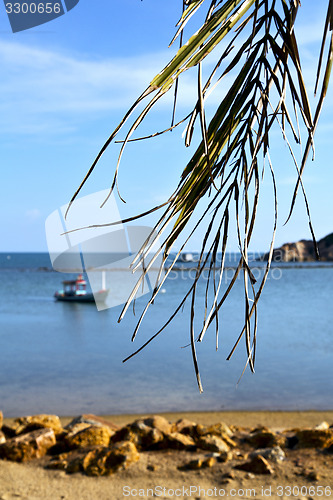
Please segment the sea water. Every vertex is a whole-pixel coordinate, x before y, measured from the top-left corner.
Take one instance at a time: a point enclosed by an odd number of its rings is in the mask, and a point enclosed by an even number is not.
[[[130,307],[122,321],[117,322],[122,306],[98,312],[94,304],[65,303],[54,301],[54,292],[61,287],[62,280],[74,277],[52,271],[48,254],[14,254],[0,254],[0,408],[7,417],[41,412],[68,415],[90,412],[101,414],[220,410],[278,410],[333,409],[333,350],[332,343],[333,307],[333,267],[330,263],[275,264],[269,274],[258,308],[257,348],[254,374],[247,368],[241,378],[247,359],[244,338],[239,344],[231,360],[226,360],[242,328],[244,321],[244,294],[241,277],[237,280],[234,288],[221,310],[219,317],[219,347],[216,351],[215,327],[210,327],[201,343],[195,343],[204,393],[199,393],[194,372],[190,342],[190,304],[186,305],[162,333],[140,352],[126,363],[121,362],[155,334],[173,312],[193,282],[192,262],[180,263],[164,284],[163,290],[149,310],[133,344],[131,337],[147,296],[140,298],[135,305],[135,311]],[[194,325],[196,334],[201,331],[207,273],[197,289]],[[229,254],[222,286],[226,287],[237,264],[237,256]],[[265,266],[264,262],[253,262],[252,266],[260,279]]]

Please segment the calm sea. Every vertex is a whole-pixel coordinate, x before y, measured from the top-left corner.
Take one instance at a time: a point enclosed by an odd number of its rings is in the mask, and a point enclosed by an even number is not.
[[[116,323],[122,306],[98,312],[94,304],[74,304],[55,302],[53,294],[69,276],[52,271],[48,254],[0,254],[0,408],[7,417],[41,412],[68,415],[90,412],[106,414],[199,410],[256,409],[290,410],[319,409],[333,409],[333,349],[332,345],[333,323],[333,268],[330,264],[276,265],[271,271],[259,305],[256,374],[247,370],[238,384],[246,361],[245,344],[242,340],[230,362],[226,358],[241,330],[244,313],[242,284],[239,280],[221,312],[219,324],[219,351],[215,350],[215,329],[208,330],[203,342],[196,345],[204,390],[200,395],[197,388],[189,344],[189,306],[185,307],[164,332],[139,354],[124,364],[122,360],[154,334],[173,311],[192,282],[193,273],[187,269],[192,264],[183,264],[184,268],[172,273],[144,321],[135,342],[131,343],[131,336],[145,299],[137,300],[135,317],[131,308],[121,323]],[[196,310],[196,327],[198,332],[202,323],[202,308],[199,301]],[[227,281],[237,260],[230,254],[226,274]],[[199,299],[204,297],[205,282],[198,287]],[[256,273],[261,275],[263,263],[258,263]]]

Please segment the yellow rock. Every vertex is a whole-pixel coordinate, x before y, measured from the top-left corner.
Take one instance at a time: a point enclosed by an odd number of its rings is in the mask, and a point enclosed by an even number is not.
[[[155,447],[164,440],[164,433],[157,428],[148,426],[142,419],[140,419],[122,428],[118,431],[112,436],[112,442],[126,441],[130,441],[134,443],[136,447],[140,450],[147,450]]]
[[[114,431],[119,430],[119,426],[118,426],[109,420],[102,417],[97,416],[93,414],[84,414],[74,418],[70,423],[66,425],[65,429],[69,430],[73,430],[71,429],[78,424],[86,424],[86,426],[96,425],[100,425],[105,427],[109,427],[110,429]]]
[[[165,434],[169,434],[171,432],[172,428],[171,424],[168,421],[168,420],[163,417],[156,415],[152,417],[147,417],[143,419],[144,424],[148,426],[156,429]]]
[[[268,475],[273,473],[273,470],[267,460],[260,455],[258,455],[255,457],[250,461],[240,464],[235,467],[236,469],[245,471],[256,474],[261,474]]]
[[[300,429],[296,430],[297,446],[299,448],[327,448],[333,444],[333,429],[329,428],[330,429],[314,429],[308,428],[310,429]]]
[[[220,422],[218,423],[208,427],[206,433],[208,434],[212,434],[216,435],[220,437],[227,436],[230,438],[233,436],[233,432],[231,430],[229,426],[227,426],[224,422]]]
[[[214,457],[209,457],[205,459],[203,458],[199,458],[192,460],[186,464],[184,465],[179,467],[180,470],[199,470],[203,468],[208,468],[212,467],[217,463],[217,459]]]
[[[172,432],[179,432],[187,435],[191,435],[193,437],[196,433],[196,428],[197,424],[194,422],[187,419],[179,419],[176,423],[172,425]]]
[[[197,447],[198,447],[205,450],[213,452],[218,452],[220,453],[229,451],[229,447],[224,440],[216,436],[210,435],[204,435],[199,438],[196,442]]]
[[[204,459],[203,466],[204,467],[209,467],[209,468],[215,465],[217,461],[218,460],[214,457],[210,457],[205,460]]]
[[[284,436],[274,432],[268,428],[264,427],[265,428],[256,429],[249,434],[246,438],[247,442],[256,448],[269,448],[277,446],[284,447],[286,443],[286,439]]]
[[[330,427],[328,422],[324,421],[322,422],[315,427],[316,430],[326,430],[330,428],[328,427]]]
[[[57,435],[63,431],[61,423],[59,417],[55,415],[39,414],[40,415],[27,416],[21,417],[14,420],[15,431],[17,435],[21,434],[42,428],[48,428],[53,429]]]
[[[0,446],[0,458],[7,459],[12,461],[23,462],[36,458],[40,458],[46,454],[49,448],[50,448],[56,444],[55,434],[53,429],[44,428],[14,437],[10,439]]]
[[[1,431],[0,432],[0,444],[2,444],[6,442],[6,438],[5,434]]]
[[[65,436],[64,440],[68,447],[72,449],[77,448],[82,448],[92,446],[108,446],[110,442],[110,439],[113,433],[109,427],[97,426],[92,425],[76,432],[70,433]]]
[[[115,473],[118,469],[126,469],[130,465],[139,460],[139,454],[134,444],[129,441],[125,441],[114,444],[116,445],[109,448],[99,449],[93,450],[87,454],[82,463],[83,471],[89,476],[103,476]]]
[[[205,430],[204,435],[211,435],[216,436],[223,440],[224,442],[228,444],[228,446],[232,448],[236,447],[236,442],[232,439],[233,433],[229,427],[224,423],[220,422],[209,427]]]
[[[168,448],[182,450],[194,447],[196,443],[195,442],[191,437],[178,432],[174,432],[169,434],[165,437],[161,446],[162,447],[166,449]]]
[[[67,435],[73,435],[89,427],[91,427],[91,424],[83,422],[79,422],[69,426],[66,426],[65,431],[66,433],[67,431]]]

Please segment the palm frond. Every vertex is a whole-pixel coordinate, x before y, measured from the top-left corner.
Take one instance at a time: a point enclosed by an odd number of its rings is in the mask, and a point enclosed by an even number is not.
[[[197,97],[188,116],[185,145],[190,146],[197,117],[200,123],[201,139],[192,157],[183,170],[177,187],[167,201],[166,207],[155,226],[152,237],[147,238],[133,261],[133,271],[145,263],[144,270],[124,307],[119,319],[122,319],[145,276],[162,251],[164,264],[175,242],[179,241],[192,220],[197,221],[166,272],[165,276],[155,288],[138,322],[133,337],[133,341],[148,310],[171,271],[186,243],[201,225],[206,224],[196,275],[188,291],[168,320],[146,343],[128,358],[139,352],[162,332],[191,296],[190,331],[190,342],[198,387],[202,390],[195,344],[196,340],[202,341],[210,325],[215,321],[216,347],[218,343],[219,312],[241,272],[243,273],[245,314],[243,327],[228,358],[232,355],[240,341],[244,336],[247,355],[247,364],[254,372],[257,329],[257,306],[270,270],[277,223],[277,191],[273,165],[269,156],[271,135],[276,126],[281,130],[282,138],[287,141],[298,175],[288,219],[292,213],[300,185],[304,195],[311,233],[314,237],[309,208],[302,182],[302,174],[310,151],[330,78],[333,54],[333,41],[331,37],[318,104],[313,117],[302,72],[300,56],[294,28],[300,0],[188,0],[183,2],[183,11],[173,42],[180,36],[180,47],[165,68],[153,78],[147,88],[129,110],[101,149],[83,181],[73,197],[73,201],[108,147],[115,140],[129,118],[150,95],[150,100],[129,126],[122,144],[110,193],[117,185],[117,178],[121,157],[127,142],[140,139],[131,137],[160,99],[176,85],[175,98],[179,79],[183,73],[197,66],[198,72]],[[265,159],[268,163],[272,181],[274,221],[268,259],[262,278],[257,284],[251,269],[249,250],[260,199],[260,189]],[[235,228],[241,257],[229,284],[223,289],[222,276],[230,231],[231,231],[231,213],[235,214]],[[208,123],[205,105],[209,94],[227,77],[234,79]],[[199,334],[195,333],[195,314],[197,299],[197,286],[207,266],[209,270],[206,282],[202,328]],[[328,9],[318,67],[316,89],[318,88],[328,32],[333,28],[333,0],[329,0]],[[184,31],[192,17],[206,6],[207,10],[203,26],[184,43]],[[293,152],[291,142],[301,143],[301,128],[305,131],[306,145],[300,167]],[[208,55],[216,58],[208,79],[204,83],[202,69]],[[163,244],[148,263],[146,258],[159,237],[163,237]],[[182,123],[184,119],[174,125],[174,113],[171,126],[162,134]],[[202,201],[207,199],[206,207],[202,209]]]

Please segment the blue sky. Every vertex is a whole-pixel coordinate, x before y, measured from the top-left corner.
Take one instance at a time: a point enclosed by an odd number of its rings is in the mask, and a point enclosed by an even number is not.
[[[181,0],[80,0],[79,4],[64,16],[37,28],[15,34],[11,32],[4,5],[0,4],[0,57],[1,63],[0,96],[1,200],[0,225],[2,232],[0,251],[47,251],[44,226],[46,217],[69,200],[84,176],[101,145],[139,94],[144,90],[151,79],[168,61],[176,49],[168,49],[181,8]],[[153,141],[129,145],[122,162],[119,179],[120,190],[127,203],[118,205],[121,216],[125,218],[160,203],[171,194],[191,152],[183,147],[182,128]],[[333,93],[330,89],[316,137],[316,160],[307,164],[304,179],[316,234],[319,238],[333,230],[332,163],[331,147],[333,127],[332,119]],[[279,225],[276,244],[309,237],[307,219],[302,198],[298,200],[293,218],[283,227],[292,193],[295,171],[283,145],[277,137],[277,144],[272,144],[271,153],[277,172],[279,199]],[[313,89],[313,76],[319,49],[327,0],[318,0],[314,10],[309,1],[303,2],[297,28],[299,36],[303,67],[309,88]],[[118,147],[114,146],[106,154],[82,194],[88,194],[109,187],[113,176]],[[253,241],[253,251],[266,251],[270,234],[272,206],[269,196],[264,191],[257,229]],[[167,98],[144,126],[142,132],[161,130],[170,124],[171,98]],[[181,81],[182,103],[178,108],[179,118],[185,115],[196,91],[195,75],[186,74]],[[187,247],[192,250],[199,248],[201,232]],[[236,238],[231,234],[231,250],[237,250]],[[152,224],[155,220],[151,218],[145,222]]]

